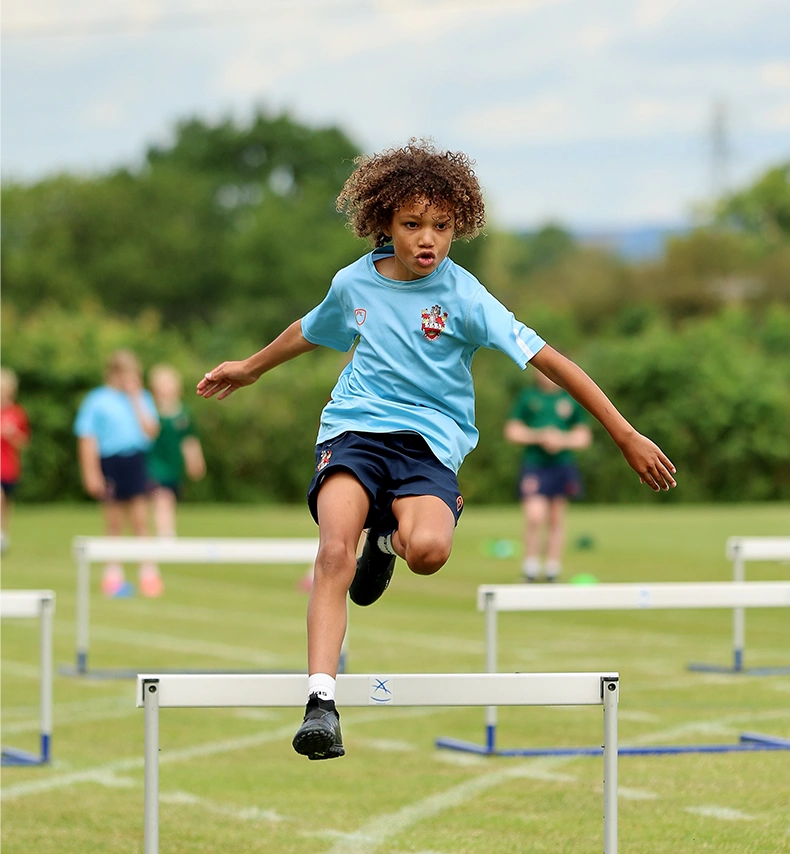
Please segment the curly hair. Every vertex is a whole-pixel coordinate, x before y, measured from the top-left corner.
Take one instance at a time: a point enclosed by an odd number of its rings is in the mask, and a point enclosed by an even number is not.
[[[337,199],[337,210],[346,214],[349,225],[357,236],[370,239],[377,248],[392,240],[385,232],[396,210],[419,199],[453,210],[455,221],[454,237],[470,240],[480,233],[485,223],[485,208],[481,189],[470,158],[462,152],[438,151],[432,141],[412,138],[404,147],[388,149],[374,155],[357,157],[354,161],[357,167],[347,180]]]

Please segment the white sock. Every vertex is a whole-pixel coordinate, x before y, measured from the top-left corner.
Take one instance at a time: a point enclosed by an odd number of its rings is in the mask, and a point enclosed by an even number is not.
[[[387,554],[396,555],[392,543],[392,537],[395,531],[393,531],[386,535],[378,537],[377,544],[379,550]]]
[[[541,570],[541,561],[537,558],[525,558],[522,564],[522,573],[527,577],[533,579],[539,577]]]
[[[316,673],[308,676],[308,697],[313,694],[318,695],[321,699],[334,701],[335,697],[335,693],[336,679],[327,674],[323,673]]]
[[[550,560],[546,562],[545,570],[546,568],[546,575],[548,579],[557,578],[561,573],[561,563],[556,560]]]

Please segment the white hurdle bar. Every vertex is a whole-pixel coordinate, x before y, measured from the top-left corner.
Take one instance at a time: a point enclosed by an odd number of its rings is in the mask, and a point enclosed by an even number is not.
[[[48,763],[51,758],[51,751],[53,708],[53,620],[55,608],[55,593],[51,590],[1,590],[0,595],[0,618],[27,619],[39,619],[40,642],[39,647],[40,709],[40,752],[38,756],[13,748],[2,748],[2,765],[39,765]]]
[[[644,584],[628,583],[608,583],[585,586],[562,584],[540,586],[520,584],[478,586],[477,608],[485,613],[486,672],[497,673],[497,656],[498,612],[687,609],[750,607],[790,607],[790,582],[669,582]],[[491,704],[486,710],[485,724],[486,730],[485,746],[481,747],[452,739],[439,739],[436,746],[478,753],[518,756],[566,754],[570,751],[519,750],[499,752],[496,747],[497,707]],[[739,750],[753,749],[788,749],[790,742],[767,738],[768,746],[752,738],[747,745],[736,745]],[[621,748],[620,753],[686,752],[680,748]],[[585,751],[574,751],[575,756]]]
[[[742,582],[746,581],[745,568],[746,561],[790,561],[790,537],[729,537],[726,543],[726,557],[733,563],[733,582]],[[790,673],[790,666],[775,668],[761,668],[746,670],[744,658],[745,650],[745,609],[739,606],[733,609],[733,633],[732,637],[733,655],[732,667],[692,663],[688,669],[699,672],[718,672],[741,673],[749,672],[759,675]]]
[[[617,854],[617,788],[619,675],[615,673],[576,673],[498,674],[471,674],[340,675],[337,681],[337,702],[339,707],[396,706],[478,706],[494,703],[505,706],[543,706],[594,705],[603,706],[603,746],[604,854]],[[144,707],[144,854],[159,854],[159,709],[166,708],[304,707],[307,688],[307,676],[294,674],[271,675],[179,674],[175,675],[139,675],[137,683],[137,707]]]
[[[122,562],[152,561],[163,564],[314,564],[318,548],[318,540],[304,538],[282,539],[268,538],[96,537],[77,536],[73,539],[72,550],[77,568],[76,635],[76,675],[88,675],[90,607],[90,568],[93,563],[117,561]]]

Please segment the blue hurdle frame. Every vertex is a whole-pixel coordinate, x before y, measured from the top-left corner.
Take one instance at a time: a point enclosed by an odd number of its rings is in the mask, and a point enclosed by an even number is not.
[[[52,734],[52,714],[53,696],[52,692],[53,670],[53,619],[55,607],[55,593],[50,590],[16,590],[12,591],[0,591],[0,616],[4,618],[39,618],[40,690],[40,746],[38,754],[11,747],[2,747],[0,761],[1,766],[38,766],[51,763]],[[21,603],[21,607],[15,607],[13,603]]]
[[[733,563],[733,582],[745,582],[745,565],[747,561],[771,561],[790,560],[790,537],[729,537],[726,544],[726,555]],[[745,608],[734,608],[733,613],[733,657],[732,666],[691,662],[686,669],[694,672],[735,674],[761,676],[774,675],[790,675],[790,666],[760,667],[746,668],[745,663]]]
[[[447,737],[440,737],[434,742],[437,748],[446,749],[486,756],[517,757],[580,756],[596,756],[601,754],[601,747],[559,748],[550,747],[506,748],[497,748],[497,706],[485,706],[485,738],[483,744]],[[759,733],[741,733],[737,743],[725,744],[629,746],[618,745],[618,755],[664,755],[698,753],[728,753],[790,750],[790,740]],[[483,597],[485,603],[486,673],[498,673],[497,656],[497,612],[491,592],[486,592]]]

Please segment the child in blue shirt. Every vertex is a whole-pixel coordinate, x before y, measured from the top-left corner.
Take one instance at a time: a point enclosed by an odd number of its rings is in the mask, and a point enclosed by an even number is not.
[[[315,760],[344,755],[339,718],[334,702],[335,680],[346,624],[346,595],[359,605],[372,604],[388,587],[397,555],[417,574],[432,575],[448,560],[463,501],[455,473],[477,443],[471,361],[479,347],[501,350],[523,369],[529,363],[558,383],[604,425],[642,481],[656,491],[675,485],[673,464],[653,442],[635,431],[587,375],[517,319],[470,274],[447,257],[453,240],[476,237],[485,223],[484,201],[471,159],[461,152],[438,151],[430,142],[411,140],[406,146],[359,158],[338,199],[338,210],[344,210],[356,235],[372,241],[374,250],[337,273],[323,302],[247,360],[224,362],[206,374],[197,385],[198,395],[223,399],[282,363],[321,346],[354,352],[321,415],[314,474],[307,501],[321,533],[308,609],[308,701],[304,719],[293,740],[294,750]],[[359,559],[356,546],[363,528],[369,531]]]
[[[106,365],[104,385],[89,392],[80,405],[74,424],[74,431],[77,437],[80,471],[85,491],[103,504],[106,534],[110,536],[121,536],[125,518],[135,536],[147,536],[148,480],[145,455],[159,431],[159,418],[151,395],[143,387],[141,365],[135,354],[127,350],[118,350],[111,354]],[[104,595],[109,597],[130,596],[134,587],[125,580],[123,565],[113,561],[105,566],[101,584]],[[140,564],[140,589],[144,595],[154,597],[161,595],[162,583],[158,568],[152,561]]]

